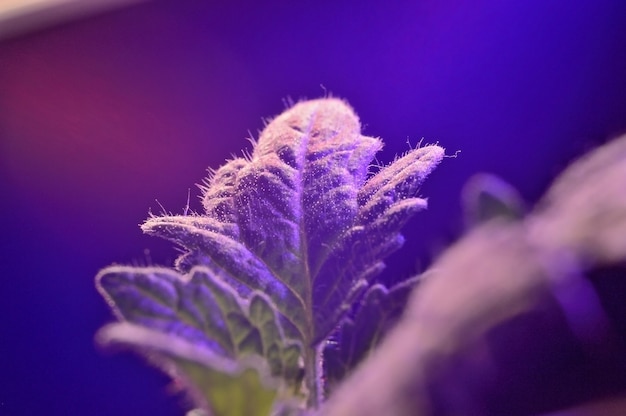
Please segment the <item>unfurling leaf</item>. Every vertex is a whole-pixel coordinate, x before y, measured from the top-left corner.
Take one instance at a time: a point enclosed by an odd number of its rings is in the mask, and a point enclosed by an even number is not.
[[[197,216],[170,216],[150,218],[142,227],[145,231],[174,241],[187,251],[176,263],[181,270],[187,270],[195,264],[204,264],[225,271],[225,280],[244,297],[256,290],[267,294],[281,314],[280,321],[287,335],[309,345],[319,343],[338,325],[339,321],[369,286],[372,278],[383,268],[382,259],[402,245],[403,240],[399,231],[411,215],[426,206],[426,201],[416,196],[420,185],[443,157],[443,149],[437,146],[426,146],[412,151],[368,179],[368,166],[382,145],[378,139],[361,135],[358,118],[344,102],[336,99],[322,99],[299,103],[272,121],[263,132],[249,159],[234,159],[215,172],[205,183],[203,201],[206,214]]]
[[[443,148],[433,145],[413,149],[372,176],[369,171],[370,163],[383,144],[379,139],[362,135],[359,120],[351,108],[341,100],[328,98],[298,103],[269,123],[261,134],[250,157],[233,159],[211,174],[202,187],[203,214],[152,216],[141,226],[144,231],[170,240],[181,246],[184,252],[176,261],[176,271],[163,268],[112,267],[102,271],[98,278],[98,285],[120,319],[192,343],[216,356],[235,361],[261,356],[271,376],[279,380],[280,389],[290,393],[282,403],[305,396],[310,407],[317,407],[321,396],[320,346],[357,302],[365,299],[361,314],[376,318],[372,328],[382,329],[388,320],[385,312],[373,311],[386,295],[386,289],[373,284],[373,277],[384,268],[383,259],[402,245],[401,228],[414,213],[426,207],[426,200],[418,196],[420,185],[443,158]],[[195,363],[189,370],[204,383],[217,378],[209,369],[205,375]],[[378,341],[376,333],[362,347],[367,350]],[[178,367],[187,372],[187,361],[172,358]],[[302,410],[284,405],[280,413],[289,414]],[[352,357],[347,365],[353,365],[358,357]],[[204,396],[211,403],[219,398]]]

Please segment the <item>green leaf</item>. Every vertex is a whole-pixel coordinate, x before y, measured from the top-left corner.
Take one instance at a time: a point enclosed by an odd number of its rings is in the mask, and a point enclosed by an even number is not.
[[[276,391],[265,389],[261,382],[259,375],[254,369],[246,369],[237,374],[231,374],[220,371],[215,371],[196,362],[174,359],[180,371],[193,381],[198,392],[208,399],[207,403],[212,403],[210,407],[216,416],[228,416],[269,415],[276,395]]]
[[[286,339],[278,322],[274,307],[266,296],[260,293],[254,293],[249,300],[243,299],[215,273],[204,267],[193,268],[187,276],[169,269],[156,267],[143,268],[114,266],[101,271],[97,278],[97,285],[116,313],[119,319],[170,334],[212,351],[216,354],[229,359],[239,359],[253,355],[266,358],[272,376],[281,376],[295,392],[302,376],[300,358],[302,353],[301,344]]]
[[[275,399],[279,396],[279,383],[269,376],[269,370],[263,362],[253,357],[236,361],[224,358],[203,347],[172,335],[127,323],[119,323],[104,327],[98,334],[99,341],[104,345],[118,344],[130,346],[148,353],[149,359],[162,368],[186,387],[197,406],[215,416],[270,416]]]

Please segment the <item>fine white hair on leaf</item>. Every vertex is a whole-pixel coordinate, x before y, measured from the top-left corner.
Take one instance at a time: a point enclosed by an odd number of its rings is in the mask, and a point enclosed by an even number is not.
[[[152,267],[114,267],[103,270],[97,277],[98,287],[120,319],[147,328],[146,336],[150,339],[154,331],[188,343],[197,344],[214,353],[238,360],[249,353],[262,357],[274,376],[284,379],[286,389],[308,397],[309,404],[315,408],[321,399],[320,352],[324,342],[376,282],[375,278],[384,268],[384,259],[402,246],[404,239],[400,231],[409,218],[426,207],[426,200],[418,196],[419,186],[443,158],[443,149],[435,145],[413,147],[386,166],[375,157],[384,144],[380,138],[362,135],[362,125],[355,111],[349,104],[325,91],[324,98],[294,102],[288,98],[289,108],[274,118],[264,120],[265,127],[256,140],[249,134],[250,149],[244,149],[241,156],[234,155],[217,169],[208,168],[206,178],[199,183],[203,213],[194,213],[189,206],[189,194],[182,215],[174,215],[162,206],[160,216],[151,215],[141,226],[143,232],[173,241],[182,251],[173,269]],[[368,311],[395,292],[378,287],[368,298]],[[377,342],[375,337],[358,341],[367,350]],[[304,362],[306,369],[303,383],[300,369]],[[387,321],[382,312],[377,327]],[[345,365],[354,366],[357,361],[351,360]]]

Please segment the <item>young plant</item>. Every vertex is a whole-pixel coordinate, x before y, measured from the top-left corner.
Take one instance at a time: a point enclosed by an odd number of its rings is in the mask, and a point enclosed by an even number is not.
[[[389,289],[374,280],[384,267],[383,259],[404,243],[400,230],[411,216],[426,207],[426,200],[417,195],[421,184],[443,158],[443,148],[433,145],[415,148],[374,174],[370,170],[372,160],[383,145],[379,139],[362,135],[358,117],[344,101],[328,98],[298,103],[267,124],[249,157],[232,159],[211,174],[202,187],[203,212],[172,216],[151,216],[142,226],[143,231],[172,241],[184,249],[174,268],[113,266],[101,270],[96,279],[98,288],[120,321],[103,328],[97,336],[102,343],[127,345],[142,352],[186,387],[198,408],[217,416],[292,414],[319,407],[323,399],[375,347],[403,307],[416,278]]]

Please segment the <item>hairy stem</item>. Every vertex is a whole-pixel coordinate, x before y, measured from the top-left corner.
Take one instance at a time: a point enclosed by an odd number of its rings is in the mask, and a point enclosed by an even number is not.
[[[323,400],[323,376],[322,353],[323,349],[322,346],[315,346],[306,349],[305,358],[305,384],[308,391],[307,408],[311,409],[315,409],[319,407]]]

